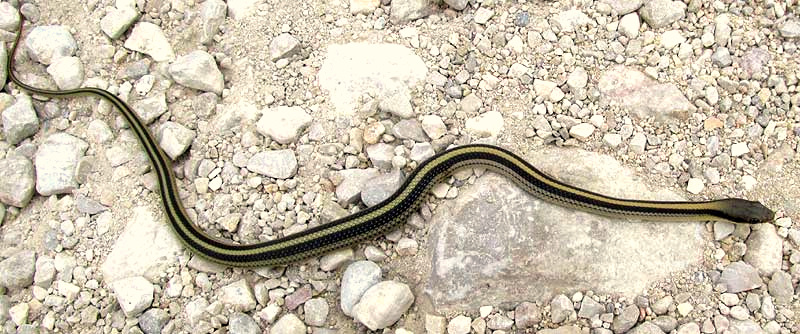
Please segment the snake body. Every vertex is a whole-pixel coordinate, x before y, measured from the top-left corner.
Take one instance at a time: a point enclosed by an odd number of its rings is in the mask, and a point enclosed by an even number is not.
[[[772,211],[758,202],[735,198],[698,202],[674,202],[648,201],[614,198],[563,183],[541,172],[526,161],[508,150],[496,146],[476,144],[460,146],[440,152],[422,163],[412,171],[398,190],[381,203],[340,219],[271,241],[245,245],[235,244],[212,237],[200,229],[189,219],[181,201],[170,162],[143,121],[127,103],[107,90],[95,88],[82,88],[66,90],[52,90],[33,87],[21,81],[14,73],[14,56],[20,41],[24,18],[20,18],[19,29],[7,62],[8,78],[20,88],[32,93],[54,98],[90,95],[107,100],[121,112],[147,155],[157,177],[159,194],[170,225],[183,244],[193,252],[212,261],[231,266],[244,267],[283,265],[321,254],[379,236],[404,223],[412,212],[416,211],[430,189],[460,168],[483,167],[503,175],[534,196],[544,201],[605,216],[660,221],[695,221],[716,220],[740,223],[760,223],[772,220],[774,215]]]

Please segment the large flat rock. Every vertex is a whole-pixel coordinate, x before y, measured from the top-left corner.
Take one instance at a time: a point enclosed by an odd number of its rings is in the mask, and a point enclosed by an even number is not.
[[[143,276],[153,282],[163,273],[165,268],[177,262],[179,256],[183,251],[183,247],[163,215],[157,215],[147,206],[132,208],[133,212],[124,230],[117,240],[111,252],[107,257],[101,268],[104,280],[108,283],[124,278],[136,276]]]
[[[632,297],[645,291],[647,286],[665,278],[672,273],[685,270],[703,261],[704,229],[701,222],[671,223],[606,218],[545,203],[530,196],[509,180],[497,174],[489,173],[478,178],[474,185],[464,187],[457,198],[438,207],[430,224],[431,228],[427,246],[428,256],[418,256],[416,268],[424,268],[422,288],[425,296],[438,311],[476,309],[483,305],[500,305],[507,302],[548,301],[555,294],[591,290],[599,293],[620,294]],[[525,156],[537,167],[560,180],[594,191],[618,197],[644,199],[679,200],[679,196],[668,191],[650,191],[639,177],[610,157],[573,149],[549,149]]]
[[[407,92],[409,88],[424,80],[427,73],[427,67],[420,57],[407,47],[396,44],[380,44],[352,43],[340,45],[332,45],[328,48],[325,60],[320,69],[318,77],[320,87],[329,92],[331,100],[337,112],[346,115],[351,114],[360,108],[359,98],[366,94],[382,98],[391,95],[396,91]]]

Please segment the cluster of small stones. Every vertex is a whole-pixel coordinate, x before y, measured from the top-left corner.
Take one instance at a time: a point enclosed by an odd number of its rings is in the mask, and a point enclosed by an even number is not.
[[[234,96],[227,74],[238,70],[237,51],[214,48],[251,16],[277,15],[271,5],[252,1],[207,0],[200,3],[116,1],[113,5],[91,2],[92,17],[57,17],[65,25],[44,25],[61,4],[53,0],[45,9],[26,2],[19,9],[35,26],[22,41],[27,56],[17,73],[36,86],[64,89],[86,86],[103,88],[130,102],[174,164],[189,216],[212,235],[247,243],[290,235],[380,202],[402,183],[404,173],[450,145],[477,141],[569,145],[604,151],[648,172],[675,179],[688,193],[718,197],[739,194],[759,185],[754,175],[769,153],[790,158],[800,150],[796,138],[800,133],[797,46],[800,29],[795,4],[769,0],[762,5],[717,1],[581,1],[577,9],[572,3],[445,0],[446,9],[425,0],[349,0],[346,7],[327,9],[322,17],[302,5],[286,17],[275,17],[268,41],[268,62],[255,65],[280,83],[250,97],[258,102],[225,103]],[[423,229],[436,204],[426,203],[405,228],[390,232],[379,240],[283,268],[232,271],[183,252],[156,270],[108,281],[100,268],[134,206],[157,204],[157,179],[123,119],[105,102],[68,102],[28,96],[12,87],[0,95],[2,130],[0,149],[0,218],[3,222],[0,261],[0,324],[5,332],[32,333],[43,331],[127,333],[212,332],[247,333],[333,333],[355,328],[411,333],[507,333],[528,330],[546,333],[790,333],[800,331],[797,282],[800,278],[800,228],[787,216],[758,229],[721,223],[708,226],[715,239],[709,255],[713,267],[700,277],[680,278],[673,287],[657,287],[632,300],[585,291],[555,296],[548,304],[533,301],[486,307],[446,317],[417,310],[412,285],[381,270],[381,263],[417,254]],[[386,34],[386,41],[410,47],[430,69],[420,88],[411,94],[388,92],[379,96],[364,95],[356,121],[325,113],[323,93],[313,83],[327,42],[300,26],[304,22],[335,37],[357,37],[362,31]],[[9,42],[20,19],[15,1],[0,3],[0,37]],[[109,43],[86,51],[96,41],[73,34],[88,18]],[[469,172],[432,189],[435,199],[453,198]],[[172,39],[194,38],[199,47],[179,46]],[[0,48],[0,67],[5,71],[8,44]],[[104,65],[93,65],[80,58],[90,53]]]

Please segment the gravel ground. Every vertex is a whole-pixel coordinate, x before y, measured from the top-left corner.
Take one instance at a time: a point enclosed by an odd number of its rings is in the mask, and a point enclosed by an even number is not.
[[[755,227],[710,221],[701,226],[699,260],[678,271],[665,269],[641,286],[608,287],[571,271],[535,296],[508,296],[491,287],[511,284],[493,262],[469,267],[470,256],[455,261],[472,273],[492,273],[491,282],[458,293],[494,297],[490,306],[431,302],[425,266],[430,270],[429,223],[439,221],[437,206],[466,202],[462,194],[491,188],[481,170],[461,171],[436,188],[407,225],[376,240],[281,268],[237,269],[211,264],[185,250],[166,224],[158,199],[156,177],[123,117],[107,102],[92,98],[49,99],[24,93],[11,83],[0,94],[0,325],[6,333],[73,332],[100,333],[345,333],[374,331],[388,333],[800,333],[800,163],[800,102],[798,49],[800,22],[797,2],[631,0],[517,1],[489,0],[333,0],[290,3],[272,0],[149,0],[87,1],[40,0],[0,2],[0,68],[14,39],[21,9],[26,25],[15,71],[24,82],[52,89],[101,87],[129,102],[146,122],[173,163],[185,208],[199,227],[214,236],[242,243],[271,240],[295,233],[376,204],[389,195],[420,162],[452,145],[489,142],[523,154],[545,150],[568,156],[577,149],[602,157],[571,162],[531,161],[545,170],[587,170],[611,158],[636,177],[631,186],[667,191],[692,200],[740,197],[757,200],[778,211],[776,221]],[[587,239],[567,236],[548,260],[569,268],[570,248]],[[664,260],[663,253],[681,254],[682,248],[652,249],[641,243],[637,256]],[[566,175],[569,182],[616,176],[580,173]],[[590,215],[578,215],[575,224],[595,224]],[[469,226],[482,216],[465,215]]]

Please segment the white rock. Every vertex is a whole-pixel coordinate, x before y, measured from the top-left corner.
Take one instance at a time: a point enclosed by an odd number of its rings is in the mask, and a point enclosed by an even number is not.
[[[735,225],[731,223],[727,222],[718,221],[714,223],[714,232],[715,240],[721,240],[733,233],[735,229]]]
[[[0,5],[0,29],[8,31],[15,31],[19,24],[20,19],[20,15],[17,9],[8,2],[2,2]]]
[[[513,63],[509,69],[508,74],[508,75],[515,78],[521,78],[525,75],[526,75],[529,70],[529,68],[523,65],[518,63],[514,63],[514,65]]]
[[[352,248],[346,247],[330,252],[326,254],[320,258],[320,269],[324,271],[332,271],[336,270],[344,264],[352,261],[354,257],[354,253]]]
[[[582,141],[585,141],[589,139],[593,133],[595,129],[594,125],[587,123],[580,123],[570,128],[569,132],[570,136]]]
[[[438,115],[426,115],[422,117],[421,125],[426,134],[432,139],[436,139],[440,138],[448,132],[446,126],[442,120]]]
[[[361,108],[360,98],[366,94],[382,98],[387,97],[390,92],[398,90],[407,91],[409,87],[423,81],[427,74],[427,67],[420,57],[407,47],[394,44],[372,44],[354,43],[342,45],[332,45],[328,48],[325,60],[318,73],[318,80],[321,88],[328,91],[332,103],[339,114],[350,115]]]
[[[471,118],[466,121],[466,127],[467,131],[479,137],[496,137],[503,130],[504,122],[502,114],[498,111],[492,110],[476,117]]]
[[[644,134],[642,133],[637,133],[635,134],[634,134],[629,145],[631,151],[635,153],[640,154],[644,153],[646,146],[646,138]]]
[[[160,27],[152,23],[146,22],[139,22],[133,29],[130,35],[124,44],[125,48],[146,54],[153,58],[157,62],[169,61],[175,58],[173,49]]]
[[[565,93],[558,87],[557,87],[552,90],[550,95],[549,97],[550,101],[555,103],[560,101],[565,97]]]
[[[39,120],[36,111],[34,110],[30,96],[26,95],[19,95],[14,103],[3,110],[1,115],[3,127],[3,132],[4,140],[14,146],[24,139],[33,135],[39,130]]]
[[[121,37],[128,29],[139,17],[139,13],[135,8],[127,6],[123,6],[120,8],[111,8],[101,20],[100,25],[101,30],[112,40]]]
[[[638,14],[634,12],[625,15],[620,19],[618,27],[618,31],[623,35],[629,38],[634,38],[638,37],[641,23]]]
[[[35,156],[34,163],[37,178],[36,187],[37,192],[44,196],[49,196],[55,194],[68,193],[78,187],[78,183],[75,179],[76,166],[88,148],[88,143],[76,137],[66,133],[55,133],[47,138],[41,145],[37,151]]]
[[[567,82],[568,87],[573,90],[586,87],[588,80],[588,74],[586,70],[582,67],[578,67],[572,71],[568,77]]]
[[[350,13],[354,15],[359,14],[369,15],[375,11],[380,5],[380,0],[349,0],[350,8]]]
[[[25,38],[24,42],[30,58],[40,63],[47,65],[51,64],[55,59],[74,55],[77,50],[77,43],[66,27],[62,26],[35,26]]]
[[[470,318],[463,315],[458,315],[449,322],[447,326],[447,334],[466,334],[470,333],[470,328],[472,321]]]
[[[354,318],[366,326],[373,331],[385,328],[395,323],[410,307],[414,301],[414,297],[408,285],[394,281],[384,281],[374,285],[367,290],[353,309]]]
[[[288,33],[284,33],[275,37],[271,42],[269,48],[270,54],[270,58],[273,62],[277,61],[281,59],[288,58],[296,54],[300,51],[300,43],[295,37]]]
[[[750,152],[747,143],[743,142],[731,145],[731,156],[736,157],[737,157],[741,156]]]
[[[620,134],[612,133],[606,133],[603,137],[603,142],[608,146],[612,148],[616,148],[617,147],[621,144],[622,140],[621,136]]]
[[[304,129],[310,125],[312,118],[302,107],[296,106],[291,107],[283,106],[279,106],[265,110],[261,118],[256,125],[259,133],[265,136],[268,136],[279,143],[284,144],[292,143],[296,141]]]
[[[202,27],[200,40],[204,45],[212,42],[215,35],[219,32],[219,28],[224,22],[227,10],[227,6],[225,2],[221,0],[206,0],[200,6],[200,17],[202,21]]]
[[[80,87],[84,79],[84,68],[79,58],[72,56],[68,57],[63,57],[53,60],[50,66],[48,66],[47,71],[56,83],[59,89],[65,90],[70,89],[74,89]]]
[[[8,315],[12,322],[18,326],[25,324],[27,324],[28,320],[28,316],[30,308],[28,303],[22,302],[8,309]]]
[[[306,334],[306,326],[295,314],[289,313],[280,318],[272,327],[270,333],[291,334]]]
[[[213,56],[206,52],[201,50],[197,50],[176,59],[169,67],[169,72],[173,79],[178,83],[189,88],[221,94],[224,87],[224,80],[223,75],[218,68]]]
[[[690,178],[688,182],[687,189],[690,193],[695,194],[699,194],[704,188],[704,184],[701,178]]]
[[[694,308],[690,303],[686,302],[677,305],[677,309],[679,314],[684,317],[689,315]]]
[[[485,7],[481,7],[477,9],[474,15],[474,22],[479,24],[484,25],[490,20],[493,15],[494,17],[494,11]]]
[[[220,288],[220,301],[223,303],[232,307],[237,311],[246,312],[255,309],[257,303],[253,294],[253,292],[245,279],[244,278]]]
[[[670,50],[676,46],[686,41],[686,36],[685,38],[680,30],[670,30],[662,33],[661,38],[661,46],[668,50]]]
[[[232,19],[237,20],[252,15],[257,4],[263,3],[265,0],[227,0],[228,16]]]
[[[152,96],[139,100],[133,101],[131,106],[145,124],[150,124],[163,114],[168,110],[165,93],[161,92],[155,94]]]
[[[534,91],[536,95],[540,97],[549,98],[550,94],[552,93],[553,89],[557,87],[557,84],[554,82],[535,79],[533,85]]]
[[[396,250],[399,255],[404,256],[412,256],[417,254],[418,248],[418,244],[414,239],[406,238],[401,238],[397,243]]]
[[[524,53],[524,43],[522,39],[519,35],[515,35],[507,42],[506,47],[507,48],[516,54],[520,54]]]
[[[153,299],[154,286],[148,280],[140,276],[135,276],[114,281],[111,285],[120,306],[126,317],[136,317],[146,309],[151,306]]]
[[[410,101],[411,97],[406,89],[398,89],[396,90],[387,91],[380,97],[380,101],[378,106],[379,110],[393,114],[401,118],[412,118],[415,114]]]
[[[110,254],[106,258],[101,267],[103,278],[106,282],[112,282],[127,277],[135,276],[156,275],[178,261],[178,255],[182,253],[184,248],[171,229],[165,217],[160,213],[156,216],[150,207],[142,206],[134,209],[120,220],[126,222],[124,230],[114,244]]]
[[[759,224],[758,228],[752,231],[746,242],[747,248],[744,258],[746,262],[750,264],[764,274],[768,276],[781,269],[783,249],[783,243],[782,239],[777,233],[775,226],[771,224]]]
[[[176,159],[187,150],[192,143],[196,135],[194,131],[178,123],[167,121],[160,126],[157,135],[159,145],[172,160]]]
[[[349,203],[353,203],[358,200],[362,190],[367,182],[371,179],[379,176],[380,174],[379,170],[375,168],[361,169],[353,168],[355,169],[346,169],[338,172],[342,178],[342,182],[336,187],[335,193],[338,200]]]
[[[558,14],[555,21],[556,25],[560,28],[562,32],[568,32],[573,31],[579,27],[588,25],[593,22],[586,14],[576,8],[571,10],[563,11]]]
[[[246,166],[249,171],[271,177],[281,179],[289,178],[294,176],[297,170],[298,163],[293,150],[285,149],[287,150],[281,150],[262,152],[256,154],[249,159]]]
[[[466,8],[468,4],[468,0],[444,0],[451,8],[457,11],[460,11],[465,9]]]
[[[762,286],[763,282],[759,276],[758,270],[752,266],[744,262],[739,261],[729,264],[722,272],[719,282],[725,286],[727,292],[734,293],[751,290]]]
[[[342,276],[340,295],[340,305],[343,312],[348,316],[352,316],[353,307],[361,298],[364,293],[371,287],[379,282],[381,278],[381,270],[379,266],[373,262],[369,261],[358,261],[349,265],[345,270]]]

